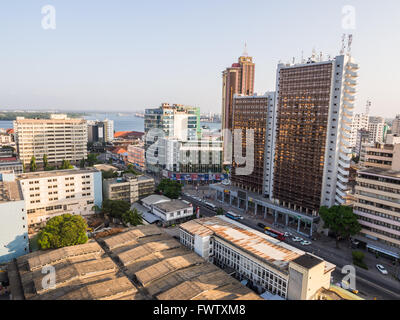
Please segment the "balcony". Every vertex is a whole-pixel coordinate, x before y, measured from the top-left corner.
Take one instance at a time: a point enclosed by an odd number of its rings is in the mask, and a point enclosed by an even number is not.
[[[347,169],[349,169],[351,165],[349,162],[345,162],[339,159],[338,162],[341,167]]]
[[[347,68],[350,69],[357,70],[359,69],[359,65],[355,63],[349,62],[348,61]]]
[[[343,176],[339,174],[338,177],[339,180],[345,184],[346,184],[350,181],[349,180],[348,178]],[[349,174],[348,172],[347,174]]]
[[[348,101],[353,102],[355,101],[355,96],[353,95],[347,94],[349,93],[344,93],[343,98],[344,96],[344,99]]]
[[[346,78],[350,77],[351,78],[356,78],[358,77],[358,73],[350,70],[351,69],[347,69],[345,73]]]
[[[343,205],[345,202],[345,200],[341,198],[336,195],[335,199],[336,201],[339,205]]]

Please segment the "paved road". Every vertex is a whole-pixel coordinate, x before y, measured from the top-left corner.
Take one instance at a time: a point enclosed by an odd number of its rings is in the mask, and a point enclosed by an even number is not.
[[[360,268],[356,267],[357,275],[357,281],[356,285],[362,298],[371,300],[375,298],[379,300],[400,300],[400,282],[387,278],[391,276],[385,276],[379,273],[376,269],[372,268],[367,271]],[[322,258],[335,264],[337,267],[333,275],[333,282],[336,283],[341,281],[345,277],[341,273],[343,266],[351,264],[351,256],[344,255],[342,251],[335,248],[328,248],[325,243],[314,242],[310,247],[305,247],[289,239],[286,242],[295,247],[304,251],[316,254]],[[196,206],[200,206],[201,210],[200,211],[201,215],[208,217],[215,216],[215,212],[205,207],[203,203],[197,201],[190,197],[182,196],[183,199],[193,203]],[[245,225],[262,232],[264,230],[257,226],[258,221],[253,218],[244,215],[245,219],[240,222]],[[267,224],[264,220],[262,223]]]

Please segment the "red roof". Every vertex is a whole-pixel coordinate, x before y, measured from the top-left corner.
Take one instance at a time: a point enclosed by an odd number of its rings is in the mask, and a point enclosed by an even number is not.
[[[123,148],[117,148],[119,147],[115,148],[111,151],[111,152],[115,154],[120,154],[127,153],[127,150]]]
[[[139,138],[143,136],[144,134],[143,132],[131,131],[122,131],[120,132],[115,132],[114,136],[115,138],[119,138],[136,137],[134,138],[138,137]]]
[[[8,162],[15,161],[18,159],[15,157],[3,157],[5,158],[0,158],[0,162]]]
[[[8,134],[13,134],[14,133],[14,129],[7,129],[6,132]]]

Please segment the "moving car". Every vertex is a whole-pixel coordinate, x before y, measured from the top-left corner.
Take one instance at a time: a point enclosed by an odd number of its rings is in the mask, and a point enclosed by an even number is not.
[[[303,241],[302,240],[301,245],[306,246],[308,246],[312,244],[310,241]]]
[[[299,237],[295,237],[291,239],[293,240],[291,241],[298,242],[302,242],[305,240]]]
[[[388,273],[388,272],[385,267],[379,264],[377,264],[376,267],[378,270],[380,272],[385,275],[389,274]]]
[[[286,238],[293,236],[293,234],[289,232],[285,232],[284,235]]]
[[[256,225],[264,230],[266,227],[267,226],[262,223],[259,223]]]

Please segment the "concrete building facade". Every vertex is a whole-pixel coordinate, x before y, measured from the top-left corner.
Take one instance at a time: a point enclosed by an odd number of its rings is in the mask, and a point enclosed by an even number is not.
[[[36,157],[36,163],[39,165],[43,164],[43,156],[47,155],[49,164],[59,164],[64,160],[68,160],[72,164],[78,164],[83,158],[87,158],[88,129],[86,120],[80,119],[70,119],[65,115],[51,115],[51,119],[26,119],[19,117],[14,123],[14,127],[18,152],[21,160],[27,167],[30,163],[32,156]]]
[[[330,284],[330,275],[336,266],[315,256],[306,253],[246,226],[222,216],[217,217],[193,220],[180,225],[180,239],[181,243],[202,257],[228,272],[241,281],[248,281],[260,293],[268,292],[284,299],[295,300],[313,300],[321,289],[329,290]]]
[[[358,172],[355,196],[354,211],[359,218],[362,229],[359,236],[354,237],[366,244],[368,250],[383,254],[396,259],[400,259],[400,171],[396,171],[378,168],[370,168]]]
[[[102,203],[102,176],[100,171],[93,169],[84,169],[80,170],[62,170],[41,172],[25,173],[17,176],[24,196],[27,213],[27,222],[30,234],[35,232],[38,228],[45,224],[50,218],[67,213],[85,216],[90,215],[94,213],[93,207],[96,205],[101,207]]]
[[[18,183],[15,179],[14,174],[10,174],[0,173],[0,256],[0,264],[9,262],[13,259],[26,254],[29,253],[28,224],[25,203],[22,191]]]

